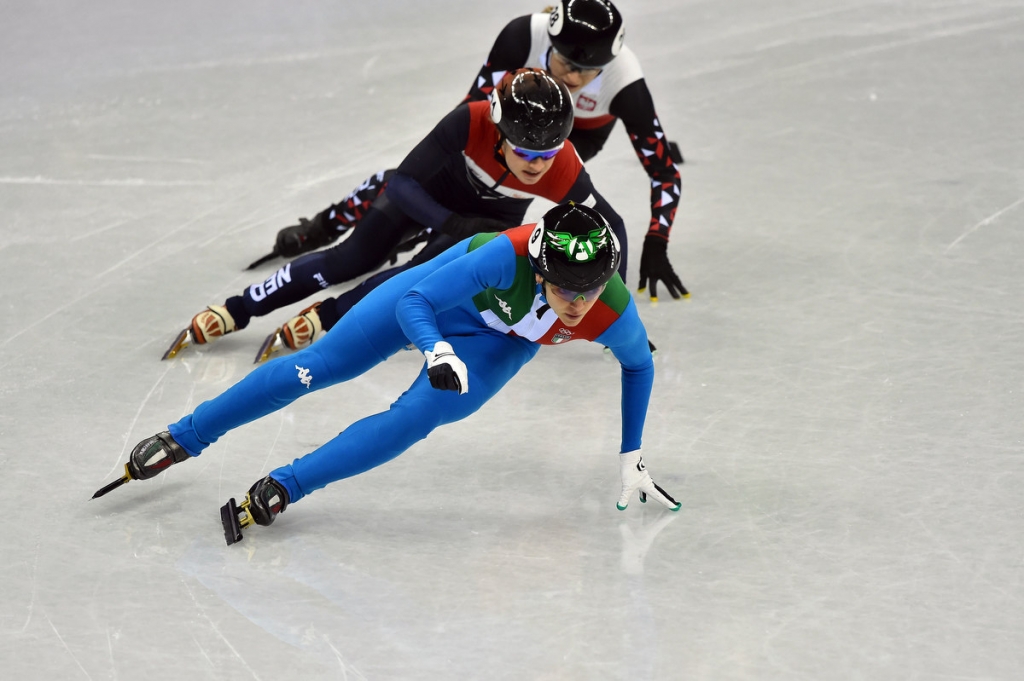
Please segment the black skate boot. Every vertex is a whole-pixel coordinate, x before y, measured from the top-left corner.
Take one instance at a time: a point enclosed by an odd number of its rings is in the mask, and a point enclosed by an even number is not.
[[[172,437],[169,432],[165,431],[145,439],[136,445],[129,457],[128,461],[125,465],[125,475],[96,492],[92,498],[100,497],[120,486],[132,480],[145,480],[154,477],[164,470],[177,463],[183,462],[191,457]]]
[[[289,504],[289,496],[285,487],[268,475],[252,485],[241,505],[236,505],[235,499],[231,498],[221,509],[221,516],[226,542],[229,545],[240,541],[243,537],[240,529],[255,524],[267,527],[273,523],[278,513],[284,512]]]
[[[182,462],[190,458],[183,448],[173,439],[169,432],[165,431],[144,440],[136,445],[129,457],[129,461],[125,466],[133,479],[144,480],[154,477],[174,464]]]

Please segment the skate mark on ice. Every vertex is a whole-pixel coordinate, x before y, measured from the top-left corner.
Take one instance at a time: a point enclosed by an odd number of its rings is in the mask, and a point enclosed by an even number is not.
[[[217,481],[218,485],[217,490],[217,498],[223,498],[223,492],[224,472],[227,461],[227,457],[225,456],[218,457],[220,462]]]
[[[1013,18],[984,21],[974,24],[928,31],[923,35],[893,40],[878,44],[839,52],[798,62],[772,71],[773,78],[779,79],[786,75],[797,76],[806,71],[815,67],[845,62],[854,68],[858,67],[862,58],[867,55],[888,52],[915,45],[957,37],[977,32],[1005,29],[1022,22],[1024,19]],[[756,79],[748,80],[736,85],[712,92],[705,96],[696,98],[694,102],[704,105],[763,85],[764,77],[759,75]],[[795,82],[804,82],[809,78],[813,80],[826,76],[835,77],[834,69],[827,73],[819,71],[807,74]]]
[[[112,223],[89,232],[81,232],[74,236],[68,239],[68,243],[74,243],[84,239],[88,239],[92,237],[123,226],[129,224],[153,218],[156,213],[152,212],[139,218],[130,218],[118,221]]]
[[[340,651],[337,650],[330,641],[328,637],[325,634],[324,640],[329,649],[333,652],[341,668],[343,678],[348,681],[350,672],[356,675],[354,678],[360,681],[367,681],[367,677],[360,672],[355,668],[347,664],[346,663]]]
[[[1015,208],[1024,202],[1024,196],[1016,201],[985,218],[973,226],[969,228],[948,246],[944,251],[947,253],[967,237],[975,232],[982,227],[991,224],[996,221],[999,217]]]
[[[75,308],[82,301],[88,298],[100,290],[114,283],[112,282],[103,284],[89,292],[85,293],[69,303],[55,308],[49,313],[41,317],[32,323],[23,327],[16,333],[0,342],[0,348],[11,342],[50,319],[63,313],[70,308]]]
[[[959,25],[953,28],[945,28],[929,31],[922,35],[892,40],[878,44],[844,51],[831,55],[807,60],[778,70],[777,73],[800,71],[808,67],[839,61],[853,61],[857,60],[865,55],[891,51],[905,47],[930,42],[977,32],[1006,28],[1014,24],[1020,23],[1023,19],[997,19],[995,20],[985,20],[969,25]],[[907,30],[913,30],[913,26]]]
[[[250,674],[258,681],[262,681],[253,669],[249,665],[243,657],[223,634],[214,622],[207,614],[206,610],[197,600],[192,590],[185,579],[181,578],[182,583],[196,607],[197,612],[205,619],[211,628],[241,663]]]
[[[117,632],[114,637],[111,636],[111,630],[108,626],[106,630],[106,635],[108,646],[108,655],[110,662],[111,670],[116,670],[117,665],[115,659],[113,649],[113,638],[119,637],[121,632]]]
[[[174,73],[200,70],[211,70],[235,68],[261,67],[266,65],[285,64],[299,64],[307,62],[342,58],[346,60],[361,54],[360,48],[354,47],[344,47],[261,57],[232,57],[221,59],[215,59],[177,64],[163,65],[124,69],[123,73],[127,76],[136,76],[157,73]]]
[[[85,676],[92,681],[92,678],[83,666],[77,657],[67,644],[49,617],[44,612],[44,617],[65,649]]]
[[[21,629],[21,633],[25,633],[33,617],[35,601],[37,592],[37,578],[39,555],[40,544],[37,543],[35,549],[31,579],[31,589],[30,600],[28,606],[28,611],[24,625]]]
[[[214,667],[213,662],[203,646],[193,633],[190,630],[190,636],[204,658]]]
[[[195,181],[185,180],[149,180],[140,178],[83,180],[47,178],[41,176],[25,177],[15,177],[5,176],[0,178],[0,184],[37,185],[84,186],[119,187],[170,187],[211,186],[213,182],[200,180]]]
[[[285,419],[283,414],[282,418],[278,419],[278,428],[274,440],[269,448],[263,464],[260,470],[260,475],[264,475],[269,474],[267,467],[271,458],[275,451],[278,442],[283,431],[283,427]]]
[[[152,157],[130,156],[125,156],[98,154],[90,154],[85,157],[94,160],[141,163],[154,163],[161,164],[172,163],[198,165],[205,165],[209,162],[200,159],[180,158]]]
[[[155,382],[141,402],[132,419],[128,429],[123,436],[124,440],[122,449],[113,466],[104,478],[109,477],[123,467],[123,461],[126,455],[126,451],[131,441],[130,437],[138,421],[142,411],[156,390],[161,384],[170,370],[176,365],[170,364]]]

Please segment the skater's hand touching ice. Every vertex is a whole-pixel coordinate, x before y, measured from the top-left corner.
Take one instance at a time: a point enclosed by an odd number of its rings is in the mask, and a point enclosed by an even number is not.
[[[673,298],[689,297],[689,293],[677,275],[668,259],[667,252],[668,240],[656,234],[648,234],[645,238],[641,256],[638,292],[642,293],[647,289],[648,281],[650,282],[650,298],[652,302],[658,300],[658,282],[662,282]]]
[[[646,503],[648,495],[660,502],[672,511],[678,511],[681,505],[659,486],[654,483],[645,466],[640,449],[620,454],[622,485],[622,491],[616,507],[620,510],[625,510],[634,491],[639,492],[640,503]]]
[[[304,218],[299,218],[299,224],[283,228],[278,232],[275,242],[275,250],[278,255],[288,258],[294,257],[320,248],[331,243],[338,238],[340,232],[332,232],[328,226],[325,211],[317,215],[311,220]]]
[[[435,343],[433,350],[424,352],[427,362],[428,376],[432,387],[441,390],[451,390],[464,394],[469,391],[468,370],[466,366],[458,357],[449,343],[443,341]]]

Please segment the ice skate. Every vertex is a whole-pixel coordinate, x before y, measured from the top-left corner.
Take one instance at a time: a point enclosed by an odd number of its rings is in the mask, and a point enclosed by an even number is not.
[[[221,517],[226,543],[230,545],[243,540],[241,529],[256,524],[264,526],[272,525],[278,513],[285,512],[289,502],[288,492],[279,482],[268,476],[253,484],[247,493],[244,501],[239,506],[233,497],[221,509]]]
[[[349,230],[358,219],[343,212],[339,213],[333,206],[315,215],[313,219],[299,218],[299,224],[280,229],[276,237],[272,251],[250,264],[245,270],[251,270],[278,257],[294,258],[302,254],[316,250],[332,243]],[[355,201],[360,190],[368,189],[369,180],[348,197],[347,202]],[[370,188],[375,199],[381,188]],[[361,216],[361,212],[355,214]]]
[[[92,498],[98,498],[132,480],[144,480],[152,478],[171,466],[186,460],[190,458],[187,452],[165,431],[141,441],[132,451],[126,464],[124,476],[97,491]]]
[[[267,360],[276,352],[286,347],[294,351],[308,347],[323,334],[322,326],[319,315],[319,301],[303,310],[295,317],[269,335],[263,342],[254,362],[258,364]]]
[[[163,356],[162,360],[173,358],[183,349],[193,344],[205,344],[214,339],[237,330],[237,325],[225,306],[211,305],[205,310],[194,316],[190,325],[180,332]]]

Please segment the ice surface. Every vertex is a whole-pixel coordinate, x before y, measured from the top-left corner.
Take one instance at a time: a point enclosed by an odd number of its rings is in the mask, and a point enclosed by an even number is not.
[[[547,349],[478,416],[445,429],[383,468],[319,492],[229,549],[223,542],[217,509],[271,469],[311,450],[360,416],[385,408],[409,383],[421,360],[409,352],[353,383],[314,395],[226,437],[200,458],[92,501],[92,492],[119,475],[130,447],[246,375],[259,342],[292,308],[204,350],[160,363],[164,347],[195,312],[275,270],[241,271],[272,244],[277,229],[338,199],[371,172],[393,165],[464,95],[501,26],[543,2],[412,1],[6,2],[0,29],[0,467],[6,495],[0,534],[0,677],[15,679],[1018,679],[1024,664],[1024,464],[1022,456],[1024,197],[1024,4],[1018,0],[882,1],[622,0],[630,45],[641,58],[664,127],[685,153],[683,201],[669,253],[693,297],[639,305],[658,348],[656,387],[645,436],[645,457],[656,480],[684,503],[678,515],[638,502],[618,513],[618,377],[615,363],[593,346]],[[632,287],[648,215],[647,181],[621,127],[589,169],[636,239]]]

